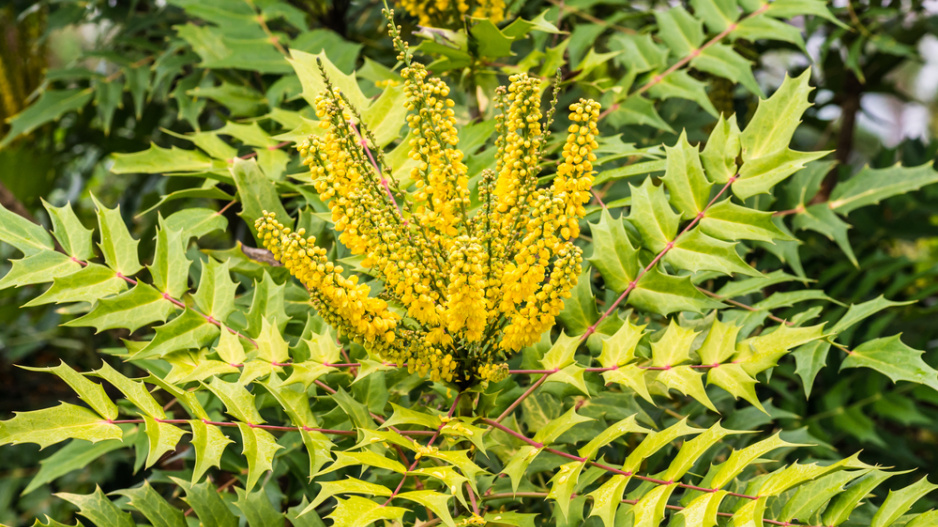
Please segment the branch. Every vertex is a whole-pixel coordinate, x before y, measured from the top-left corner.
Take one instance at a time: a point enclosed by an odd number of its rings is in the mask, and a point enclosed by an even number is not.
[[[615,311],[619,304],[621,304],[635,288],[640,279],[646,274],[675,246],[675,242],[683,235],[691,230],[704,217],[706,213],[723,195],[739,177],[738,173],[728,179],[726,183],[717,194],[710,201],[685,227],[677,236],[664,247],[646,267],[639,271],[635,279],[631,281],[623,292],[599,318],[595,323],[591,325],[581,337],[584,341],[595,332],[598,326],[602,322]]]

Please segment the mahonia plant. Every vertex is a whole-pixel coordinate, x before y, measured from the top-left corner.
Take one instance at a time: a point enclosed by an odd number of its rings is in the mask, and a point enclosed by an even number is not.
[[[840,311],[833,324],[816,323],[819,308],[800,308],[806,300],[831,300],[819,289],[773,290],[795,279],[780,269],[759,271],[741,257],[756,244],[794,243],[779,217],[756,195],[771,194],[782,181],[823,172],[811,164],[825,152],[797,152],[788,146],[808,103],[810,73],[787,79],[741,128],[734,116],[719,118],[702,150],[683,134],[672,144],[639,149],[599,135],[600,108],[585,97],[571,106],[565,136],[551,142],[553,110],[541,111],[545,80],[518,72],[496,94],[495,140],[477,174],[460,145],[458,108],[447,86],[414,60],[392,23],[404,86],[390,86],[372,103],[323,56],[317,69],[305,53],[290,53],[304,93],[318,116],[315,132],[297,145],[308,170],[286,182],[263,170],[269,159],[228,158],[216,135],[188,135],[207,152],[153,149],[116,158],[115,171],[125,173],[169,166],[167,174],[192,176],[193,167],[232,185],[255,238],[268,249],[195,250],[192,240],[229,227],[223,210],[187,208],[159,218],[152,257],[145,267],[119,210],[95,201],[98,242],[69,205],[44,204],[53,232],[0,206],[0,239],[23,254],[0,281],[0,289],[51,283],[26,305],[67,304],[68,326],[122,331],[124,348],[98,350],[106,358],[96,370],[80,372],[65,364],[31,370],[55,374],[81,401],[22,413],[0,423],[0,444],[66,445],[44,460],[27,493],[108,452],[133,446],[144,483],[112,492],[57,493],[94,526],[278,525],[360,527],[371,525],[468,526],[825,526],[924,527],[938,523],[938,511],[922,511],[921,500],[938,487],[924,477],[887,493],[876,489],[901,473],[808,446],[818,441],[806,429],[758,430],[787,416],[755,389],[790,355],[824,359],[834,347],[846,355],[842,366],[872,368],[896,380],[938,389],[938,373],[894,335],[847,348],[838,339],[865,319],[896,304],[881,297]],[[938,180],[930,166],[914,170],[864,171],[831,196],[829,217]],[[591,188],[598,180],[612,185],[634,166],[595,169],[622,157],[643,159],[623,201],[605,203]],[[315,219],[332,222],[339,243],[310,235]],[[400,120],[378,127],[370,120],[394,107],[401,102]],[[383,151],[406,122],[409,133],[387,157]],[[698,5],[739,16],[734,2]],[[545,156],[559,154],[553,172],[540,175]],[[795,305],[795,316],[783,319],[772,311]],[[602,292],[606,311],[598,312],[595,290]],[[296,223],[288,220],[287,207],[298,210]],[[588,232],[590,256],[580,256]]]
[[[365,256],[361,264],[383,282],[382,298],[371,297],[371,288],[326,259],[326,250],[302,229],[293,232],[268,211],[254,225],[263,244],[309,290],[314,307],[329,324],[385,361],[407,366],[408,370],[466,387],[479,381],[501,381],[507,371],[504,358],[535,342],[553,325],[581,272],[582,250],[574,244],[591,193],[600,105],[584,98],[569,106],[571,123],[551,187],[538,189],[539,166],[548,136],[541,120],[541,81],[522,73],[512,76],[508,88],[500,90],[496,168],[483,174],[478,192],[481,207],[472,212],[467,167],[463,161],[449,87],[414,60],[392,23],[391,35],[406,67],[401,72],[407,97],[410,157],[416,163],[408,176],[416,191],[405,196],[382,159],[369,148],[368,129],[352,120],[357,111],[326,78],[327,91],[316,99],[316,114],[323,132],[298,145],[320,198],[328,204],[340,241],[354,254]],[[389,302],[402,308],[395,312]]]

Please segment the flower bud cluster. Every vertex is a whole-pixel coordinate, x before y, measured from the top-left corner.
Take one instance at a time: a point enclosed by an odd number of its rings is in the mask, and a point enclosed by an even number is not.
[[[447,295],[445,317],[447,330],[452,333],[464,332],[466,340],[470,342],[480,341],[486,328],[488,308],[485,295],[487,274],[487,254],[476,239],[463,235],[458,238],[453,251]]]
[[[505,18],[506,5],[504,0],[399,0],[395,2],[411,15],[418,18],[418,25],[445,28],[460,28],[466,15],[476,18],[487,18],[494,23],[501,22]]]
[[[448,250],[453,238],[460,233],[460,227],[465,228],[467,216],[466,212],[470,204],[468,188],[468,170],[463,161],[463,154],[457,147],[459,141],[453,102],[448,96],[450,89],[440,78],[428,78],[428,72],[422,65],[414,63],[402,70],[407,98],[407,108],[411,113],[406,117],[411,133],[409,156],[417,163],[410,176],[416,183],[414,216],[427,229],[430,240]]]
[[[591,200],[592,174],[592,163],[596,161],[595,151],[598,147],[597,139],[598,135],[597,124],[600,113],[599,102],[582,100],[570,106],[570,119],[573,123],[568,128],[568,136],[563,148],[563,160],[558,167],[552,188],[555,195],[561,197],[565,203],[564,217],[566,224],[560,233],[564,239],[576,238],[579,234],[579,219],[585,215],[585,204]]]
[[[352,337],[364,343],[382,342],[389,344],[395,341],[395,330],[399,317],[389,310],[387,302],[369,296],[370,288],[364,284],[359,284],[357,274],[345,278],[342,266],[336,266],[325,257],[326,250],[315,245],[315,237],[304,237],[306,231],[302,228],[295,232],[277,221],[275,213],[264,211],[264,216],[255,221],[255,227],[264,246],[309,290],[311,295],[321,304],[323,311],[337,319],[344,321],[341,328]]]
[[[582,251],[572,243],[590,197],[599,105],[586,99],[570,105],[570,127],[556,175],[550,188],[537,189],[538,176],[547,133],[542,122],[540,81],[525,74],[512,75],[508,88],[498,90],[496,169],[483,172],[478,188],[479,206],[474,209],[469,194],[469,171],[458,148],[457,115],[447,84],[429,76],[425,67],[413,62],[396,26],[389,29],[404,66],[401,72],[407,101],[408,145],[413,167],[406,185],[398,186],[356,111],[330,82],[314,104],[321,131],[297,146],[309,170],[311,186],[328,207],[340,242],[353,254],[362,256],[361,266],[385,286],[379,295],[371,295],[371,288],[326,259],[326,252],[301,230],[293,232],[269,212],[255,222],[260,240],[310,292],[311,302],[325,321],[384,361],[405,365],[409,371],[442,382],[498,382],[507,376],[506,356],[538,341],[543,332],[552,327],[581,272]]]

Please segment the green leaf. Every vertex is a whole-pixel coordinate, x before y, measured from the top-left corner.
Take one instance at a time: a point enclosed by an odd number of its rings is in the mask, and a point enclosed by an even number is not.
[[[124,328],[132,333],[141,327],[158,321],[163,322],[175,311],[174,305],[158,291],[152,287],[142,282],[138,282],[131,290],[113,296],[100,299],[94,306],[90,312],[79,318],[71,320],[63,325],[78,327],[94,327],[97,333],[110,329]]]
[[[631,477],[624,476],[620,474],[614,475],[598,488],[589,494],[592,498],[593,505],[589,517],[596,516],[600,517],[605,527],[616,527],[615,521],[616,513],[621,503],[623,493]]]
[[[581,274],[576,285],[571,292],[571,296],[564,300],[564,308],[557,317],[566,329],[573,334],[584,334],[590,326],[600,318],[597,310],[595,297],[593,295],[591,281],[590,270],[587,266]]]
[[[809,83],[811,71],[809,68],[797,78],[786,77],[781,86],[769,99],[760,101],[755,113],[740,137],[744,164],[776,152],[786,150],[805,110],[809,107],[808,96],[811,90]]]
[[[740,14],[735,1],[715,0],[691,0],[691,6],[693,7],[695,15],[704,21],[709,31],[713,33],[721,33],[737,21]]]
[[[655,11],[654,14],[659,28],[658,35],[677,57],[684,57],[689,55],[700,47],[704,40],[704,34],[701,21],[696,19],[682,7],[677,7],[662,11]]]
[[[383,423],[380,428],[388,428],[402,424],[414,424],[435,430],[444,424],[439,416],[431,415],[402,407],[394,403],[390,403],[393,410],[392,416]]]
[[[695,438],[684,442],[677,454],[673,459],[661,479],[672,481],[681,479],[709,449],[729,435],[744,433],[742,432],[724,429],[718,422]]]
[[[246,389],[243,385],[238,382],[227,382],[222,380],[218,377],[213,377],[209,383],[204,385],[225,405],[226,413],[245,423],[254,424],[262,424],[265,422],[258,412],[255,403],[255,396]]]
[[[785,148],[768,153],[761,157],[752,159],[744,163],[739,171],[739,179],[732,184],[732,190],[741,200],[760,194],[767,193],[776,185],[796,172],[805,167],[807,163],[823,157],[829,153],[825,151],[815,152],[799,152]],[[751,122],[747,130],[752,126]]]
[[[265,273],[261,281],[255,281],[254,290],[251,306],[246,316],[248,322],[247,331],[251,336],[258,336],[265,320],[275,321],[277,330],[283,331],[289,319],[284,308],[285,303],[284,299],[285,285],[275,283],[271,275]]]
[[[544,369],[560,369],[572,364],[575,362],[574,355],[580,343],[581,339],[575,336],[567,336],[565,332],[561,330],[561,334],[557,338],[549,349],[544,355],[540,362]]]
[[[204,261],[198,289],[193,295],[196,304],[202,312],[220,322],[224,323],[234,310],[234,302],[238,284],[231,279],[228,259],[221,263],[216,259],[209,257]]]
[[[681,216],[673,211],[666,195],[664,186],[655,186],[651,178],[647,178],[641,186],[637,187],[630,185],[632,200],[632,204],[628,218],[631,224],[639,231],[644,246],[655,252],[661,252],[668,243],[672,241],[676,235]]]
[[[845,215],[859,208],[878,203],[884,199],[894,196],[908,193],[938,182],[938,173],[931,162],[917,167],[904,167],[898,164],[887,168],[874,169],[867,166],[845,182],[839,183],[833,190],[828,204],[829,208],[840,214]]]
[[[156,327],[156,333],[152,340],[144,347],[132,355],[132,360],[136,360],[157,357],[162,357],[179,350],[196,349],[209,345],[218,337],[219,331],[218,327],[210,323],[201,315],[187,308],[178,316],[166,324]]]
[[[287,226],[292,225],[292,221],[281,204],[277,190],[273,182],[262,173],[254,159],[245,160],[235,159],[230,169],[233,178],[238,191],[238,196],[242,206],[242,211],[238,214],[256,236],[256,231],[254,225],[255,220],[261,217],[265,210],[276,214],[276,218]]]
[[[802,15],[814,15],[829,20],[843,29],[848,29],[849,27],[833,15],[827,8],[826,2],[819,0],[777,0],[779,1],[769,3],[765,13],[770,16],[778,18],[787,19]]]
[[[9,272],[0,279],[0,290],[12,287],[20,287],[24,285],[30,285],[50,282],[57,278],[69,275],[81,269],[81,265],[62,253],[51,251],[42,251],[20,259],[11,261],[12,266]]]
[[[678,238],[673,247],[664,257],[664,261],[677,269],[686,270],[693,272],[704,271],[713,271],[728,275],[737,273],[756,277],[760,273],[748,265],[739,255],[736,250],[736,244],[719,240],[703,233],[701,229],[695,229]]]
[[[176,427],[166,423],[156,421],[149,416],[144,416],[145,428],[149,443],[148,453],[145,468],[149,468],[160,459],[161,456],[167,452],[175,450],[176,446],[183,436],[188,433]]]
[[[661,431],[649,433],[641,443],[630,452],[623,465],[622,470],[628,472],[634,472],[640,467],[643,461],[671,442],[680,437],[699,434],[705,430],[690,427],[686,423],[686,419],[684,419]]]
[[[185,497],[180,498],[192,508],[201,525],[221,527],[237,527],[238,521],[222,499],[214,485],[207,481],[199,484],[193,484],[183,479],[170,476],[171,480],[185,491]]]
[[[24,496],[75,470],[84,468],[103,455],[126,446],[121,440],[110,440],[93,443],[85,441],[76,440],[70,442],[50,456],[40,461],[41,467],[22,492]]]
[[[706,296],[695,287],[688,276],[675,276],[663,274],[658,268],[654,268],[642,276],[637,285],[629,297],[628,303],[638,308],[663,315],[681,311],[688,311],[700,313],[721,307],[723,304]]]
[[[675,483],[670,485],[660,485],[645,493],[632,508],[632,512],[634,515],[634,527],[657,527],[664,518],[665,508],[672,492],[677,486]]]
[[[547,498],[555,500],[563,518],[570,519],[570,510],[571,498],[578,482],[579,476],[585,465],[578,461],[563,464],[550,480],[550,488]]]
[[[207,424],[201,420],[193,420],[189,422],[193,436],[191,442],[195,450],[196,461],[193,470],[192,480],[193,484],[201,479],[205,472],[212,466],[219,467],[222,455],[227,445],[234,442],[222,433],[219,427]]]
[[[225,169],[225,164],[219,161],[215,161],[197,150],[180,149],[174,146],[168,149],[151,144],[150,148],[144,151],[127,154],[113,154],[114,161],[110,171],[116,174],[136,173],[159,174],[177,172],[203,172],[215,169]]]
[[[76,272],[55,278],[51,287],[42,294],[26,303],[23,307],[31,307],[53,303],[86,302],[94,302],[99,299],[119,292],[126,288],[127,282],[117,276],[114,271],[98,264],[91,263]]]
[[[618,105],[607,117],[607,121],[614,127],[619,128],[629,125],[650,126],[668,132],[673,132],[672,127],[660,117],[652,101],[638,94],[630,96]]]
[[[400,521],[408,509],[390,506],[383,506],[370,500],[355,496],[345,499],[337,499],[337,505],[333,511],[327,518],[333,520],[333,525],[347,527],[364,527],[381,520]],[[306,509],[311,510],[312,507]]]
[[[706,493],[695,498],[682,510],[677,513],[684,521],[684,527],[714,527],[718,525],[718,514],[720,505],[728,491],[721,490],[716,492]]]
[[[454,496],[427,490],[419,490],[399,494],[397,497],[403,499],[419,503],[436,514],[441,519],[443,524],[449,527],[456,527],[456,524],[450,514],[448,508],[448,503]]]
[[[49,122],[57,120],[65,113],[83,108],[93,97],[92,87],[83,89],[55,90],[44,90],[37,101],[16,115],[9,119],[10,130],[0,142],[0,149],[5,147],[18,137],[28,133]]]
[[[647,326],[637,326],[632,324],[630,320],[626,320],[615,334],[603,340],[603,345],[601,354],[597,359],[602,366],[607,368],[615,366],[620,366],[634,361],[636,347],[644,334],[644,331]]]
[[[313,476],[320,476],[326,474],[351,466],[363,466],[383,468],[401,474],[406,474],[409,470],[401,463],[370,451],[366,450],[361,452],[345,452],[339,451],[335,452],[336,457],[335,462],[317,473]]]
[[[871,340],[855,348],[843,361],[842,368],[852,368],[863,367],[873,369],[888,376],[893,382],[906,381],[926,385],[938,391],[938,370],[931,367],[921,358],[923,352],[910,347],[903,343],[900,339],[900,334],[888,337]]]
[[[548,445],[557,440],[562,434],[578,425],[592,420],[591,418],[577,414],[574,406],[561,416],[548,422],[547,425],[538,430],[533,439],[536,442]]]
[[[506,35],[490,20],[486,18],[475,18],[473,24],[469,27],[470,43],[470,49],[475,49],[475,56],[480,57],[497,58],[511,56],[511,44],[514,39]]]
[[[638,253],[629,240],[624,227],[623,219],[614,220],[605,207],[601,212],[600,221],[595,224],[590,224],[591,234],[593,238],[593,255],[587,259],[602,275],[606,288],[615,291],[623,291],[638,274],[639,268]]]
[[[829,342],[823,341],[815,341],[801,346],[792,353],[796,362],[796,368],[795,373],[801,377],[805,391],[806,399],[810,397],[814,381],[820,369],[825,366],[827,357],[831,346]]]
[[[792,225],[795,230],[812,230],[819,233],[836,242],[840,248],[855,266],[859,266],[849,241],[848,232],[850,225],[839,218],[826,204],[820,203],[806,207],[805,211],[796,215]]]
[[[800,30],[794,25],[763,16],[745,18],[739,22],[732,34],[733,40],[745,40],[754,43],[760,40],[773,40],[791,43],[800,48],[802,52],[806,52],[805,44]]]
[[[887,479],[896,474],[878,470],[873,470],[852,484],[843,492],[837,496],[825,510],[822,519],[824,525],[837,526],[847,521],[853,511],[869,493]]]
[[[96,78],[92,80],[92,85],[94,89],[94,104],[96,108],[98,118],[104,130],[105,135],[109,135],[114,114],[118,107],[122,107],[123,83],[122,79],[107,80]]]
[[[681,214],[684,220],[688,220],[693,218],[706,207],[709,197],[711,184],[706,178],[697,147],[692,147],[687,140],[686,131],[683,131],[676,144],[672,147],[664,147],[667,154],[667,168],[662,180],[670,195],[670,202]]]
[[[685,328],[681,326],[673,319],[671,319],[667,328],[662,336],[656,341],[651,344],[652,356],[652,366],[659,367],[675,366],[689,360],[690,358],[690,347],[698,333],[691,329]]]
[[[651,87],[648,92],[653,99],[666,100],[672,98],[681,98],[695,102],[711,115],[717,117],[718,113],[709,98],[706,90],[707,84],[691,77],[686,70],[678,70],[663,77],[661,81]]]
[[[243,448],[242,453],[247,459],[249,469],[246,487],[247,491],[253,489],[261,474],[272,469],[273,458],[278,450],[284,448],[277,444],[277,438],[265,430],[247,424],[238,422],[238,427],[242,437]]]
[[[53,234],[67,255],[80,260],[87,260],[94,257],[92,241],[93,231],[84,227],[72,209],[71,204],[67,203],[61,207],[55,207],[42,199],[42,203],[48,214],[53,226]]]
[[[830,330],[831,334],[838,334],[848,329],[863,320],[885,309],[892,307],[912,304],[915,301],[899,302],[888,301],[884,296],[880,296],[872,300],[859,304],[852,304],[847,311]]]
[[[668,50],[655,43],[650,34],[636,34],[616,33],[609,38],[609,49],[623,52],[613,59],[621,63],[629,70],[629,74],[635,74],[643,72],[665,69]]]
[[[844,490],[844,486],[853,480],[870,472],[870,469],[857,471],[842,471],[829,474],[814,481],[808,482],[799,487],[792,498],[785,505],[778,520],[784,522],[789,522],[797,518],[811,518],[834,497],[838,495]]]
[[[65,493],[57,493],[55,496],[71,503],[79,508],[78,514],[86,518],[98,527],[135,527],[135,524],[129,512],[123,512],[105,496],[100,487],[96,486],[94,493],[85,495]]]
[[[401,136],[401,131],[406,122],[407,109],[405,104],[406,98],[403,86],[388,86],[382,93],[362,114],[363,127],[371,131],[374,136],[378,148],[383,148]]]
[[[144,481],[143,485],[138,488],[117,490],[113,493],[129,498],[127,504],[142,513],[143,515],[153,527],[183,527],[187,525],[182,511],[172,506],[150,486],[148,482]]]
[[[102,367],[90,373],[106,380],[125,395],[128,401],[145,414],[156,419],[165,419],[165,413],[160,405],[149,392],[143,382],[130,379],[115,370],[106,362],[102,362]]]
[[[168,216],[165,220],[165,225],[167,229],[180,232],[184,247],[191,238],[199,238],[214,231],[226,231],[228,224],[227,218],[216,211],[205,208],[186,208]],[[230,199],[230,195],[219,195],[218,199]]]
[[[315,107],[315,98],[327,90],[316,61],[321,61],[326,74],[333,86],[339,89],[359,112],[366,110],[369,105],[368,99],[361,91],[358,85],[355,74],[347,75],[334,66],[324,51],[315,55],[294,49],[290,49],[291,58],[287,59],[295,71],[303,88],[302,96],[311,107]]]
[[[132,276],[143,268],[137,255],[139,240],[133,239],[120,213],[119,206],[109,210],[92,195],[92,199],[96,208],[99,225],[100,240],[99,245],[108,267],[125,276]]]
[[[600,448],[609,444],[626,434],[631,433],[641,433],[646,434],[651,431],[637,424],[635,415],[632,415],[614,424],[607,427],[598,435],[593,438],[585,445],[579,449],[578,454],[582,457],[590,459],[598,452]]]
[[[288,344],[284,339],[277,327],[269,322],[267,318],[262,319],[262,328],[256,340],[257,344],[257,358],[270,363],[287,363],[290,359],[288,348]]]
[[[893,524],[898,518],[904,514],[921,498],[938,488],[938,485],[932,484],[928,482],[927,477],[924,477],[915,483],[897,491],[890,491],[886,499],[877,511],[872,520],[871,527],[887,527]]]
[[[235,489],[238,499],[233,503],[239,509],[246,520],[249,527],[267,527],[271,526],[284,525],[283,516],[279,509],[275,509],[266,492],[262,488],[252,493],[236,487]]]
[[[5,421],[0,421],[0,444],[36,443],[41,449],[53,444],[72,438],[96,442],[111,439],[121,439],[123,433],[119,427],[104,420],[97,414],[85,408],[62,402],[59,406],[28,412],[14,412],[14,417]]]
[[[777,326],[774,331],[746,339],[738,344],[735,359],[749,375],[753,376],[767,369],[776,365],[777,361],[791,349],[806,343],[819,339],[824,336],[823,324],[806,327],[793,327],[785,325]]]
[[[710,236],[727,241],[754,240],[772,243],[776,240],[792,240],[793,238],[778,228],[772,219],[772,212],[760,211],[735,204],[731,200],[727,199],[719,202],[708,209],[705,216],[700,222],[700,230]]]
[[[740,450],[734,450],[727,459],[726,461],[719,465],[716,473],[710,481],[711,488],[721,488],[725,486],[735,479],[746,467],[753,463],[758,461],[763,454],[783,447],[798,446],[781,439],[779,434],[776,434],[771,437],[756,443]]]
[[[182,236],[182,230],[171,230],[160,217],[160,226],[157,232],[155,254],[153,263],[148,267],[155,287],[160,291],[172,297],[179,297],[188,290],[188,271],[191,263],[185,254],[185,241]]]
[[[78,394],[79,398],[105,419],[112,420],[118,418],[118,408],[107,395],[103,387],[99,384],[91,381],[86,377],[73,369],[61,359],[60,364],[54,367],[36,368],[21,366],[25,370],[41,372],[49,372],[55,374],[64,381]]]
[[[744,369],[740,364],[722,364],[709,370],[707,374],[707,384],[715,385],[729,392],[735,399],[742,398],[763,412],[765,411],[755,392],[754,386],[756,382]]]
[[[734,51],[732,47],[725,44],[716,43],[702,50],[690,63],[691,67],[729,80],[735,83],[741,84],[754,94],[760,97],[764,96],[752,72],[753,64]]]
[[[44,228],[11,211],[0,205],[0,240],[9,244],[18,249],[27,257],[41,252],[55,250],[52,238]]]
[[[392,492],[389,488],[378,484],[364,481],[351,477],[347,477],[346,479],[333,481],[325,481],[319,482],[321,487],[320,491],[316,498],[310,503],[306,510],[313,510],[330,498],[334,497],[338,494],[363,494],[373,496],[381,496],[386,497],[391,496]],[[337,521],[336,524],[343,525]]]
[[[715,407],[707,395],[702,380],[703,372],[686,366],[676,366],[663,371],[657,371],[654,378],[658,382],[662,383],[666,388],[676,390],[681,393],[694,399],[716,413],[717,411]]]
[[[713,183],[724,184],[738,171],[736,162],[740,152],[740,132],[734,115],[725,120],[722,115],[712,131],[700,157],[708,177]]]

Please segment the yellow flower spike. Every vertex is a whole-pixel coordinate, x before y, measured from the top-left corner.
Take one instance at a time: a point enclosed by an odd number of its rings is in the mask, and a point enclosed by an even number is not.
[[[597,139],[598,135],[597,124],[600,113],[600,104],[594,101],[581,99],[580,101],[570,106],[570,118],[573,123],[568,129],[568,135],[562,151],[563,161],[558,165],[557,174],[552,185],[552,193],[564,202],[564,215],[566,222],[562,229],[561,235],[565,240],[579,236],[579,220],[586,215],[585,204],[591,200],[590,190],[593,179],[593,162],[597,161],[594,152],[598,147]]]
[[[293,232],[268,212],[256,222],[259,241],[310,291],[310,302],[323,320],[382,360],[437,382],[458,383],[463,387],[480,382],[498,382],[506,377],[508,355],[538,341],[542,333],[551,327],[580,275],[582,253],[572,242],[588,201],[597,144],[599,104],[583,99],[570,107],[570,124],[552,187],[537,189],[540,159],[549,132],[542,122],[540,82],[523,74],[511,76],[511,85],[496,92],[496,168],[482,173],[478,188],[478,209],[470,210],[467,167],[458,145],[457,116],[448,86],[410,58],[409,50],[394,26],[388,28],[404,66],[402,72],[410,132],[406,147],[413,164],[410,189],[400,188],[356,110],[325,77],[326,90],[314,101],[321,132],[296,146],[309,170],[311,185],[328,208],[339,242],[351,251],[376,281],[366,281],[365,275],[349,274],[326,258],[326,251],[302,229]],[[478,8],[462,2],[463,15]],[[372,285],[384,284],[377,295],[372,294]],[[551,123],[553,105],[546,117]]]

